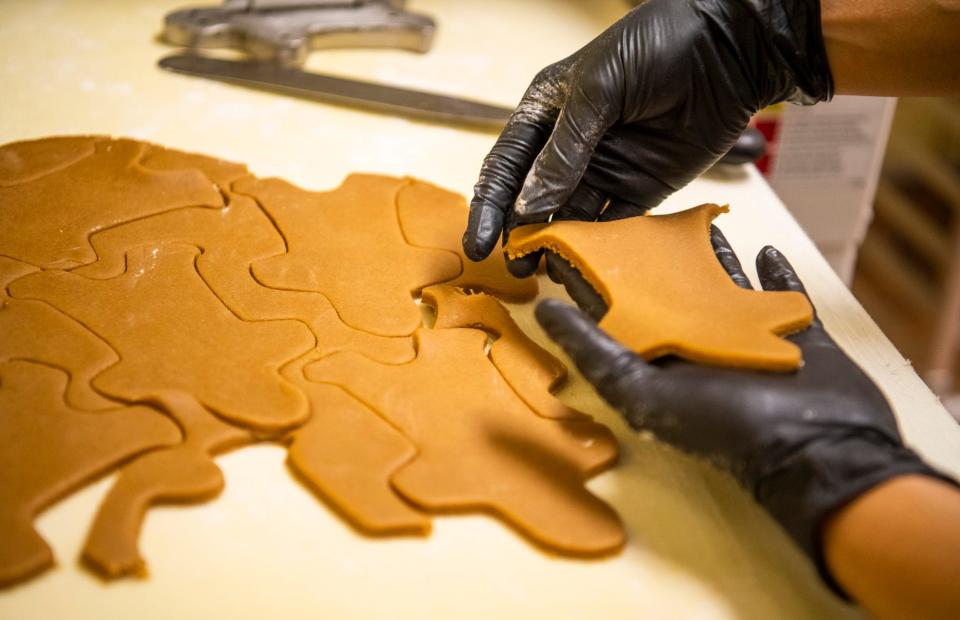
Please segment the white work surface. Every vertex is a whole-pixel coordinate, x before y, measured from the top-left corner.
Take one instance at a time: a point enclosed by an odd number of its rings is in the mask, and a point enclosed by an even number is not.
[[[622,464],[591,482],[590,487],[614,506],[627,524],[629,541],[621,555],[598,562],[548,557],[493,519],[485,516],[437,517],[429,539],[367,539],[352,530],[287,473],[282,447],[252,446],[218,458],[227,482],[221,497],[200,506],[159,508],[150,511],[141,540],[150,578],[104,584],[77,565],[76,559],[92,515],[111,478],[87,487],[41,515],[37,525],[56,553],[60,565],[38,578],[0,594],[0,619],[205,617],[244,618],[456,617],[707,618],[826,618],[853,614],[820,585],[811,568],[774,524],[730,478],[653,441],[637,436],[595,397],[577,375],[562,397],[608,424],[622,441]],[[0,8],[0,142],[60,134],[99,133],[133,137],[244,162],[259,176],[277,175],[311,189],[331,188],[353,170],[414,175],[468,195],[494,136],[295,100],[160,71],[154,65],[169,49],[154,41],[164,14],[182,1],[4,1]],[[423,56],[393,50],[316,52],[308,68],[459,94],[506,104],[515,102],[538,69],[584,44],[626,9],[626,2],[565,0],[433,1],[410,2],[411,8],[433,14],[439,27],[432,52]],[[960,475],[960,429],[836,277],[752,166],[726,178],[704,178],[678,193],[659,212],[710,202],[730,203],[732,211],[718,222],[748,267],[763,244],[773,243],[788,255],[804,279],[827,328],[880,385],[895,406],[907,442],[944,470]],[[527,308],[515,313],[530,333],[543,340]]]

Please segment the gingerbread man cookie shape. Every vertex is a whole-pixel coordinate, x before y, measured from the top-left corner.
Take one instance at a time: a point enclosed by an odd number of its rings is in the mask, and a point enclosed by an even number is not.
[[[105,398],[92,389],[91,384],[93,377],[118,361],[118,356],[111,347],[82,325],[50,305],[40,301],[12,299],[7,296],[6,287],[11,282],[39,269],[8,257],[0,256],[0,361],[21,360],[40,362],[66,371],[70,377],[65,397],[68,405],[83,410],[95,410],[116,407],[116,403]]]
[[[275,433],[303,423],[310,413],[303,394],[279,375],[278,368],[314,347],[314,338],[306,326],[297,321],[248,322],[231,313],[201,279],[193,265],[200,250],[190,245],[162,245],[129,252],[126,272],[116,277],[98,280],[62,271],[47,271],[28,275],[12,283],[9,288],[14,297],[38,299],[50,303],[88,327],[111,345],[120,355],[120,362],[94,378],[94,387],[111,396],[125,400],[135,400],[168,390],[187,392],[229,421],[265,433]]]
[[[466,327],[477,327],[494,334],[496,338],[490,349],[490,359],[517,393],[538,415],[553,419],[569,419],[586,418],[585,414],[567,406],[551,393],[565,382],[568,370],[561,362],[527,336],[511,317],[509,311],[493,297],[482,293],[468,294],[449,285],[436,285],[424,289],[422,298],[424,303],[434,308],[437,313],[434,329]]]
[[[279,179],[241,180],[233,184],[234,191],[255,198],[277,225],[287,244],[287,254],[254,262],[253,275],[264,285],[280,289],[321,292],[328,298],[347,325],[385,336],[407,336],[421,324],[421,314],[412,299],[423,287],[457,277],[461,269],[459,260],[448,251],[415,247],[406,242],[397,222],[396,199],[398,190],[411,181],[383,176],[355,174],[347,177],[339,188],[325,192],[306,191]]]
[[[741,289],[733,282],[717,260],[709,240],[709,225],[726,207],[708,204],[670,215],[637,217],[607,222],[585,222],[565,221],[519,227],[512,232],[505,251],[514,258],[543,248],[556,252],[576,268],[605,300],[609,310],[598,325],[647,360],[671,353],[695,362],[752,369],[783,371],[795,370],[801,363],[801,352],[796,345],[779,337],[808,327],[814,315],[805,295],[794,292],[772,292]]]
[[[317,292],[282,290],[264,286],[252,276],[250,266],[254,261],[286,254],[284,239],[252,198],[225,191],[228,203],[225,209],[187,208],[156,215],[97,232],[90,237],[90,243],[97,253],[98,261],[72,271],[77,274],[97,278],[115,277],[124,271],[126,252],[181,242],[199,247],[203,252],[197,260],[197,271],[222,302],[242,319],[252,321],[295,319],[307,325],[315,335],[318,351],[324,354],[343,349],[353,350],[385,362],[400,363],[414,358],[412,340],[408,337],[385,337],[349,327],[342,321],[326,296]],[[177,161],[170,151],[163,151],[163,164],[175,166]],[[219,179],[231,171],[215,169],[207,173]],[[180,164],[193,161],[197,155]]]
[[[613,464],[617,455],[616,442],[607,428],[588,420],[549,420],[538,416],[518,397],[483,352],[487,334],[477,329],[420,329],[415,333],[418,355],[412,363],[388,366],[348,352],[336,353],[306,367],[305,374],[311,380],[340,385],[369,405],[412,441],[418,451],[416,457],[399,469],[391,478],[394,488],[415,505],[431,511],[484,511],[496,514],[539,545],[566,555],[606,555],[620,550],[625,538],[622,523],[611,507],[583,487],[588,477]]]
[[[303,367],[323,357],[314,351],[284,368],[283,374],[302,390],[310,401],[312,414],[308,422],[289,435],[288,464],[306,485],[357,530],[372,536],[427,535],[431,528],[430,517],[403,499],[390,485],[390,476],[417,455],[417,448],[409,439],[372,409],[336,385],[311,382],[304,377]]]
[[[81,412],[65,404],[63,396],[67,383],[67,373],[46,365],[23,361],[0,363],[0,514],[0,588],[26,579],[53,565],[52,551],[32,526],[33,518],[45,507],[137,454],[153,448],[174,445],[181,440],[180,430],[166,415],[146,405],[124,406],[97,412]]]
[[[415,246],[442,249],[458,255],[462,265],[462,273],[454,279],[444,283],[471,291],[482,291],[506,300],[518,302],[534,299],[538,292],[538,284],[535,278],[519,279],[509,274],[502,252],[495,252],[480,262],[474,262],[465,256],[461,241],[469,211],[464,197],[426,182],[415,179],[398,190],[397,209],[401,228],[407,241]]]
[[[69,268],[93,261],[96,257],[86,238],[94,231],[124,222],[187,206],[218,208],[223,206],[222,198],[215,185],[199,170],[148,170],[139,163],[149,145],[130,140],[98,139],[94,141],[94,153],[38,177],[31,177],[18,168],[5,174],[26,179],[22,182],[0,187],[0,252],[15,259],[43,268]],[[0,161],[10,165],[10,157],[0,157]],[[70,150],[77,146],[69,143]],[[1,148],[14,148],[15,144]]]

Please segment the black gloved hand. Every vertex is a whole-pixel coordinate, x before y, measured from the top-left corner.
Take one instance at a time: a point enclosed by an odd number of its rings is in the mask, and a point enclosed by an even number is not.
[[[909,473],[929,474],[949,481],[922,462],[918,456],[903,445],[892,410],[877,387],[828,335],[817,318],[808,330],[788,337],[802,349],[805,364],[799,371],[789,374],[743,371],[696,365],[671,358],[650,365],[609,337],[581,312],[557,300],[544,300],[536,309],[537,318],[550,337],[561,345],[604,399],[621,412],[635,429],[652,431],[658,438],[732,472],[813,559],[827,582],[833,585],[822,558],[820,527],[830,513],[886,479]],[[806,292],[787,260],[775,248],[765,247],[757,257],[757,271],[764,289]],[[717,229],[713,238],[721,262],[739,286],[750,287],[737,259]]]
[[[502,233],[519,224],[545,221],[552,213],[556,219],[607,220],[642,214],[710,167],[733,145],[754,112],[770,104],[786,100],[806,105],[831,98],[832,82],[822,39],[818,0],[647,0],[571,57],[543,69],[535,78],[482,166],[463,243],[467,256],[477,261],[489,255]],[[540,256],[534,254],[509,263],[513,274],[522,277],[534,273]]]

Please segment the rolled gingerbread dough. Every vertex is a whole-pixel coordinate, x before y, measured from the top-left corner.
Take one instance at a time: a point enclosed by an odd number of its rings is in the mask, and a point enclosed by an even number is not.
[[[0,587],[7,586],[41,572],[53,565],[53,553],[33,527],[33,519],[45,507],[131,457],[148,449],[177,444],[182,437],[176,425],[160,412],[147,406],[119,407],[101,412],[82,412],[66,404],[63,397],[67,382],[67,373],[47,365],[23,361],[0,363],[0,520]]]
[[[259,181],[243,165],[120,138],[82,136],[25,142],[0,148],[0,410],[0,455],[0,586],[28,578],[52,563],[52,554],[30,526],[37,511],[100,473],[123,465],[94,518],[80,557],[105,578],[147,574],[138,539],[151,505],[210,500],[225,485],[214,456],[258,440],[285,444],[292,473],[361,533],[378,536],[428,535],[437,513],[489,511],[539,545],[566,555],[607,555],[623,546],[624,528],[613,510],[584,487],[587,478],[614,465],[619,450],[609,430],[566,406],[549,393],[564,377],[565,367],[527,338],[496,299],[444,285],[424,297],[439,309],[435,329],[425,330],[414,296],[434,283],[448,282],[514,299],[529,298],[537,286],[509,277],[501,256],[475,266],[463,257],[458,234],[467,210],[462,197],[414,179],[352,174],[337,190],[310,193],[276,179]],[[458,326],[475,324],[498,337],[487,357],[484,332]]]
[[[470,294],[448,285],[437,285],[424,289],[422,299],[424,303],[436,309],[435,329],[463,327],[477,327],[493,334],[496,338],[490,348],[490,359],[517,393],[538,415],[553,419],[582,419],[586,415],[571,408],[551,394],[566,380],[567,369],[561,362],[527,336],[512,319],[507,309],[496,299],[483,293]]]
[[[410,246],[397,225],[396,193],[410,180],[373,175],[354,174],[347,177],[338,189],[325,192],[309,192],[280,179],[242,180],[234,184],[234,191],[254,198],[270,215],[287,243],[287,254],[257,261],[253,265],[253,274],[263,285],[288,290],[323,292],[348,325],[384,336],[408,336],[421,324],[421,314],[412,301],[423,287],[457,277],[461,269],[458,258],[447,251]]]
[[[353,353],[338,353],[308,365],[304,370],[308,380],[339,384],[385,417],[418,447],[417,455],[390,477],[393,485],[406,499],[430,511],[487,510],[507,521],[536,544],[570,555],[604,555],[618,551],[626,539],[622,524],[614,510],[584,487],[585,479],[616,462],[617,443],[608,429],[589,420],[549,420],[538,416],[521,400],[484,354],[485,333],[475,329],[421,329],[416,332],[417,359],[402,365],[382,365]]]

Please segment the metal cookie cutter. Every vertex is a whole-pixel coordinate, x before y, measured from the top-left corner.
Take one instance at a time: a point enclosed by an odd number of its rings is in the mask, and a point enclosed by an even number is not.
[[[406,11],[403,0],[225,0],[221,6],[187,8],[175,11],[166,16],[162,40],[174,45],[195,48],[233,48],[246,52],[255,60],[274,60],[289,67],[302,65],[310,51],[317,49],[351,47],[382,48],[397,48],[423,53],[430,49],[436,26],[431,17]]]

